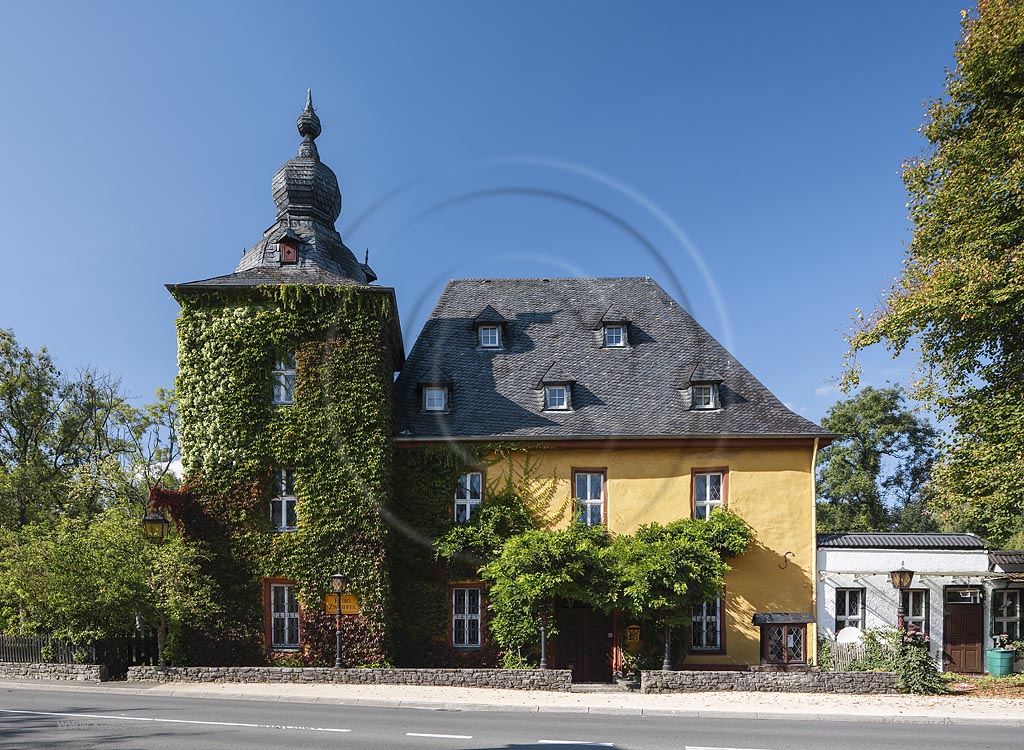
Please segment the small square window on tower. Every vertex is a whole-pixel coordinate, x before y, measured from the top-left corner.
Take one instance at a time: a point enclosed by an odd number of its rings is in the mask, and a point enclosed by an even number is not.
[[[285,265],[296,264],[298,260],[298,249],[294,240],[283,240],[278,243],[280,256],[280,264]]]
[[[440,412],[446,411],[447,407],[447,388],[442,386],[426,387],[423,391],[423,407],[425,411]]]

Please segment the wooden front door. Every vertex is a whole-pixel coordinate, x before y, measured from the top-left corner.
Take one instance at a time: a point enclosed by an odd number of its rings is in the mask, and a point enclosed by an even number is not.
[[[583,608],[561,608],[556,611],[556,619],[559,632],[555,652],[555,668],[572,670],[573,682],[610,682],[612,674],[611,664],[612,628],[611,618],[599,611]]]
[[[982,603],[960,604],[946,601],[944,608],[944,624],[943,641],[945,670],[960,673],[979,673],[983,671],[982,649],[983,633],[983,607]]]

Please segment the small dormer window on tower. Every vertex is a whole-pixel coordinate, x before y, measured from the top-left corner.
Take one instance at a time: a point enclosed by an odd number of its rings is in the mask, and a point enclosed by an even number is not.
[[[508,323],[507,319],[491,306],[487,305],[473,320],[473,325],[477,335],[477,344],[480,349],[493,350],[500,350],[504,348],[506,328]]]
[[[597,327],[601,333],[601,348],[624,348],[628,347],[629,318],[612,305],[603,314]]]
[[[570,400],[569,387],[566,383],[556,385],[546,385],[544,388],[544,408],[550,410],[568,410],[570,407]]]
[[[280,260],[282,265],[296,264],[298,260],[298,250],[296,244],[290,240],[283,240],[279,242]]]
[[[287,352],[276,361],[272,372],[273,392],[273,403],[285,405],[294,403],[294,393],[296,370],[295,356],[294,352]]]

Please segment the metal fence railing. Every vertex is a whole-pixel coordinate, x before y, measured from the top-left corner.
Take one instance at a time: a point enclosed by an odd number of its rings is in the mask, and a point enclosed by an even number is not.
[[[0,635],[0,662],[26,663],[99,664],[107,665],[110,679],[118,679],[125,676],[129,666],[156,664],[157,658],[156,636],[151,632],[133,633],[102,639],[87,647],[77,647],[70,642],[42,635]]]
[[[30,635],[0,635],[0,662],[29,663],[75,663],[73,645],[68,642],[44,636]]]

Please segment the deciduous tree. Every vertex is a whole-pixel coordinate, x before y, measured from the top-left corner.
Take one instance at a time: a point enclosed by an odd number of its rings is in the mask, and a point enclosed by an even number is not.
[[[1024,538],[1024,239],[1024,5],[1016,0],[980,0],[976,14],[964,13],[962,35],[956,47],[956,69],[947,74],[945,97],[930,103],[922,131],[928,143],[924,156],[908,161],[903,172],[914,231],[901,271],[881,308],[855,320],[845,383],[856,383],[858,374],[853,355],[880,341],[897,354],[911,348],[918,353],[921,369],[911,395],[922,399],[953,427],[947,450],[932,479],[937,498],[933,506],[947,527],[980,533],[997,545]]]

